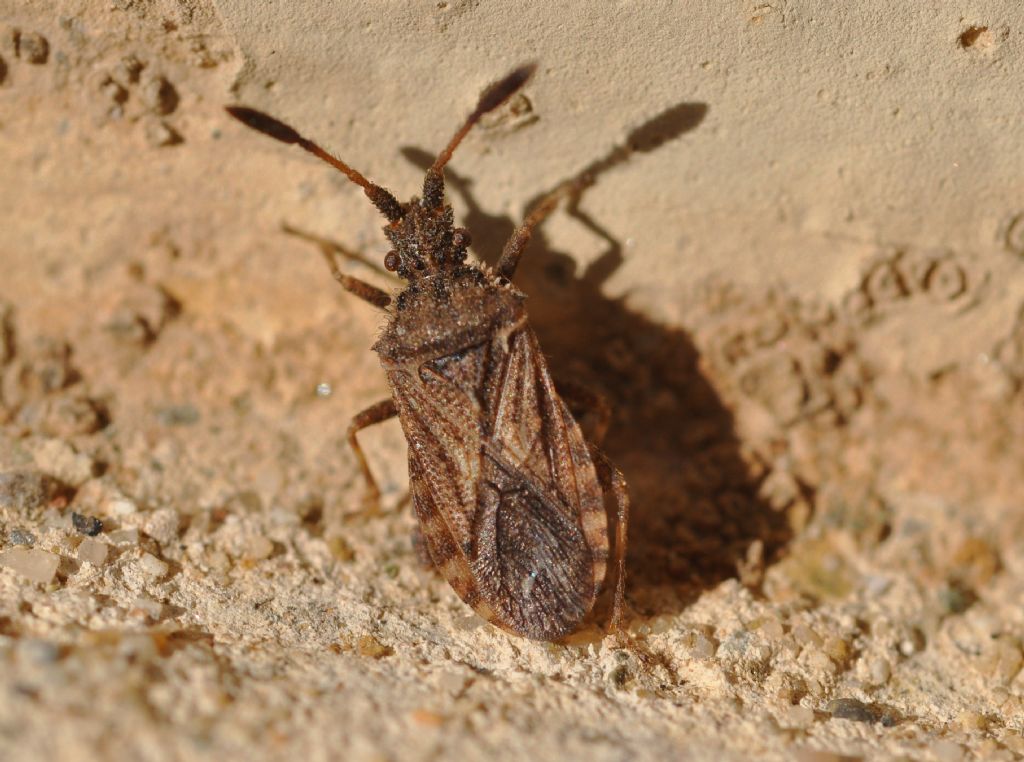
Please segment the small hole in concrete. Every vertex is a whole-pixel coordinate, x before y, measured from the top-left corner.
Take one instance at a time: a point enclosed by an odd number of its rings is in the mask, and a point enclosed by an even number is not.
[[[991,41],[991,36],[988,32],[988,26],[971,26],[961,33],[958,39],[961,48],[966,49],[973,47],[976,45],[984,46]]]

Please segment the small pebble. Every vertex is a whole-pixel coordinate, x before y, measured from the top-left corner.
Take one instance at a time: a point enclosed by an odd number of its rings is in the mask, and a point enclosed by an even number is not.
[[[888,683],[891,676],[891,667],[887,659],[880,657],[873,657],[869,659],[867,666],[870,679],[873,685],[880,686]]]
[[[691,655],[695,658],[702,660],[706,660],[712,658],[715,654],[717,649],[716,642],[700,631],[692,634],[690,645]]]
[[[9,541],[14,545],[19,545],[30,546],[34,545],[36,538],[32,533],[25,530],[17,529],[11,529],[9,536]]]
[[[274,546],[273,542],[264,536],[261,535],[250,538],[243,555],[244,559],[250,561],[259,561],[270,557],[274,550]]]
[[[982,672],[992,677],[999,685],[1008,685],[1016,676],[1024,664],[1021,643],[1016,637],[1004,634],[995,638],[980,660],[979,665]]]
[[[357,650],[361,656],[373,658],[381,658],[392,653],[392,649],[378,641],[373,635],[365,635],[360,637],[357,643]]]
[[[144,633],[132,633],[123,635],[117,645],[117,651],[119,655],[131,660],[153,660],[158,654],[158,644],[152,635]],[[140,598],[135,602],[138,607]],[[161,608],[160,604],[155,604]]]
[[[106,510],[110,515],[123,517],[137,513],[138,509],[137,505],[132,501],[126,498],[116,498],[107,502],[106,506]]]
[[[80,562],[87,562],[98,567],[103,565],[106,561],[109,550],[109,546],[104,542],[90,538],[85,538],[79,545],[77,551],[77,556]]]
[[[37,583],[46,584],[52,582],[55,577],[60,561],[60,557],[47,551],[16,546],[0,553],[0,566],[4,566]]]
[[[206,557],[206,562],[212,570],[222,573],[226,573],[231,567],[231,559],[223,550],[217,549],[207,550]]]
[[[977,595],[972,591],[960,585],[952,584],[939,590],[938,597],[940,605],[946,613],[953,614],[961,614],[977,601]]]
[[[848,664],[852,655],[850,644],[844,639],[837,636],[830,636],[824,641],[823,649],[826,654],[838,667],[843,668]]]
[[[812,674],[817,673],[822,673],[826,675],[834,675],[837,671],[837,664],[824,651],[816,649],[808,649],[805,653],[808,667],[812,670]]]
[[[102,531],[103,526],[101,521],[95,517],[82,515],[76,512],[72,512],[72,523],[76,531],[89,537],[94,537]]]
[[[107,536],[112,543],[118,545],[137,545],[139,541],[139,534],[138,529],[134,528],[116,530],[107,534]]]
[[[909,657],[923,650],[927,644],[923,633],[918,628],[912,628],[899,643],[899,651],[904,657]]]
[[[784,629],[782,624],[776,617],[768,617],[760,624],[760,629],[769,640],[774,641],[781,639],[784,635]]]
[[[144,553],[139,560],[139,568],[147,575],[158,579],[163,577],[169,572],[169,567],[167,563],[148,553]]]
[[[831,714],[833,718],[850,720],[855,722],[872,723],[878,721],[878,715],[872,708],[857,699],[849,698],[840,698],[830,701],[826,706],[826,711]]]
[[[164,612],[164,605],[145,596],[139,596],[133,600],[133,609],[145,615],[154,621],[158,621],[162,616]]]
[[[982,731],[986,730],[989,724],[988,719],[981,713],[971,710],[964,710],[958,717],[958,724],[966,731]]]
[[[155,540],[161,545],[168,545],[178,540],[180,520],[177,511],[171,508],[165,508],[156,511],[147,516],[142,528],[144,532]]]
[[[792,627],[792,633],[797,642],[803,645],[811,645],[820,648],[823,642],[820,636],[804,623],[798,623]]]

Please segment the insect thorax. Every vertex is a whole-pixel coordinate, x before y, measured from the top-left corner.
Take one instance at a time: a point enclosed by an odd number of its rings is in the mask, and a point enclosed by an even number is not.
[[[464,265],[454,270],[414,281],[398,295],[388,323],[373,348],[386,366],[418,364],[456,354],[501,335],[506,335],[526,322],[525,296],[511,285],[500,284],[495,277],[472,265]]]

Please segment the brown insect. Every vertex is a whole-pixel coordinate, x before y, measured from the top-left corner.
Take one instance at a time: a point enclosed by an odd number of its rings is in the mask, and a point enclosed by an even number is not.
[[[573,186],[561,186],[542,200],[505,245],[495,270],[466,262],[470,233],[453,225],[453,209],[445,203],[443,169],[462,140],[483,115],[499,106],[525,84],[536,68],[532,65],[517,69],[484,91],[472,112],[425,174],[422,196],[402,205],[393,195],[278,120],[246,107],[228,107],[228,112],[248,126],[282,142],[297,145],[334,166],[360,187],[388,221],[383,231],[394,247],[384,258],[385,268],[409,282],[396,298],[365,282],[341,273],[331,261],[332,273],[345,289],[386,312],[389,319],[375,346],[393,395],[356,415],[347,433],[373,499],[380,495],[356,436],[359,430],[398,415],[409,447],[410,484],[419,537],[433,566],[481,617],[510,632],[539,640],[555,640],[578,629],[611,573],[606,493],[615,499],[614,594],[611,629],[618,630],[622,616],[628,497],[623,475],[586,439],[555,385],[526,314],[525,297],[510,281],[534,228],[548,216]],[[568,384],[561,388],[594,405],[597,399]]]

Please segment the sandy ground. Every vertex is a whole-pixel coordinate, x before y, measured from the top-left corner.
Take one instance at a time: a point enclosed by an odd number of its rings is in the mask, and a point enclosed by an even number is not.
[[[607,600],[579,633],[556,645],[513,638],[479,620],[438,576],[420,567],[411,544],[404,442],[395,421],[366,432],[363,441],[384,488],[382,516],[362,516],[362,484],[343,435],[350,415],[387,394],[371,345],[382,318],[332,284],[315,242],[281,231],[282,222],[379,261],[385,249],[373,211],[343,178],[226,120],[220,106],[240,98],[289,103],[264,76],[258,23],[244,27],[238,5],[116,1],[6,6],[0,21],[0,597],[0,759],[80,759],[768,759],[1016,759],[1024,755],[1024,218],[996,214],[988,245],[966,248],[925,235],[895,244],[838,236],[831,274],[810,291],[800,250],[779,253],[778,241],[799,241],[800,228],[761,229],[773,245],[740,251],[701,271],[702,253],[758,239],[759,226],[734,217],[714,244],[711,223],[695,223],[697,244],[676,235],[714,201],[635,239],[620,232],[631,208],[666,214],[643,173],[713,123],[717,102],[696,96],[657,105],[594,149],[575,139],[596,186],[535,240],[518,279],[554,371],[603,391],[615,408],[605,450],[627,475],[633,500],[626,637],[603,637]],[[589,103],[545,91],[543,75],[470,139],[449,175],[451,198],[483,258],[491,260],[528,202],[564,176],[532,172],[523,152],[559,118]],[[350,127],[369,168],[404,167],[396,185],[414,181],[432,147],[454,126],[400,100]],[[485,83],[505,69],[480,70],[446,85],[443,113],[466,112]],[[950,32],[951,51],[992,56],[1012,42],[995,26],[960,39],[967,22]],[[370,149],[374,120],[429,135]],[[440,4],[423,17],[456,24],[472,3]],[[380,267],[346,261],[345,271],[393,288]],[[675,245],[688,251],[699,278],[663,254]],[[808,246],[819,252],[825,239],[812,229]],[[564,246],[576,230],[585,254]],[[768,5],[743,22],[760,26]],[[481,175],[501,166],[493,189]],[[313,94],[295,112],[320,108]],[[518,201],[493,202],[514,187]]]

